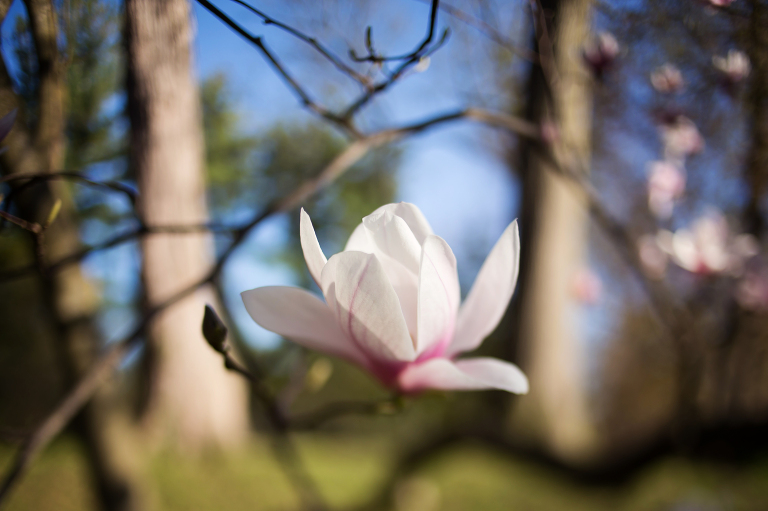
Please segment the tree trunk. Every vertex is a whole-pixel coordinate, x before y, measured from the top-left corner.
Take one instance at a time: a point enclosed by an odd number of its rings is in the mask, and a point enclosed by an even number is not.
[[[28,126],[25,122],[25,108],[13,91],[13,85],[4,63],[0,59],[0,109],[4,114],[16,107],[20,110],[16,125],[5,141],[7,149],[0,158],[3,170],[7,174],[45,173],[60,170],[63,161],[65,141],[64,132],[64,68],[58,48],[58,31],[56,11],[51,0],[25,0],[38,63],[38,113],[36,126]],[[101,344],[93,319],[98,306],[98,296],[77,265],[72,265],[52,275],[40,275],[41,296],[51,324],[66,388],[71,387],[88,368]],[[73,422],[74,429],[85,449],[102,508],[111,511],[124,511],[133,508],[132,492],[107,429],[103,395],[98,395],[86,405]],[[41,223],[47,218],[56,199],[62,200],[62,206],[54,224],[46,232],[42,254],[47,264],[77,251],[80,241],[74,206],[64,182],[52,182],[28,191],[17,199],[21,215],[28,220]],[[0,13],[4,19],[9,1],[0,6]]]
[[[768,338],[768,315],[764,312],[746,311],[734,306],[732,324],[726,342],[720,343],[707,351],[699,401],[705,420],[732,423],[768,421],[768,353],[765,348]],[[768,24],[768,5],[765,1],[752,0],[752,13],[740,36],[749,57],[752,68],[746,99],[746,110],[751,116],[751,145],[747,155],[744,177],[748,187],[748,197],[743,219],[745,230],[764,242],[765,236],[764,204],[768,185],[768,33],[765,28]]]
[[[584,347],[577,325],[579,306],[573,298],[572,285],[575,275],[585,264],[585,244],[588,232],[588,215],[583,198],[569,180],[558,174],[536,146],[529,144],[523,147],[521,163],[522,199],[521,209],[523,258],[515,313],[520,362],[530,380],[531,393],[520,399],[513,413],[513,428],[563,461],[574,463],[586,462],[594,453],[594,436],[589,414]],[[529,114],[532,121],[540,124],[554,120],[559,129],[553,151],[561,166],[588,167],[591,153],[592,78],[579,59],[590,30],[591,0],[562,0],[544,3],[545,10],[555,13],[551,34],[558,81],[549,97],[541,68],[534,66],[529,83]]]
[[[128,103],[131,126],[130,158],[140,189],[139,214],[147,225],[185,225],[203,223],[208,219],[205,197],[203,136],[199,93],[193,76],[190,49],[192,33],[188,0],[127,0],[125,4],[128,69]],[[221,359],[202,339],[201,326],[205,302],[213,302],[213,292],[206,286],[165,310],[152,323],[145,353],[148,376],[142,420],[159,439],[173,438],[181,447],[196,449],[208,444],[230,445],[243,439],[248,429],[246,384],[224,369]],[[213,248],[210,234],[151,235],[142,240],[143,264],[142,275],[148,308],[158,305],[205,275],[211,269]]]

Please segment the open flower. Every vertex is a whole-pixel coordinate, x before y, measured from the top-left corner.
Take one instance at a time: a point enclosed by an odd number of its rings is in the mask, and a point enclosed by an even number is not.
[[[740,82],[748,77],[751,71],[751,65],[749,59],[745,53],[737,50],[730,50],[726,57],[718,56],[713,56],[713,64],[716,69],[721,72],[724,78],[730,83],[735,84]]]
[[[600,77],[606,69],[610,67],[618,56],[620,51],[620,46],[616,39],[611,33],[605,32],[601,32],[586,43],[582,53],[584,60],[596,76]]]
[[[407,202],[382,206],[364,219],[352,234],[344,250],[326,261],[307,213],[301,210],[300,233],[302,247],[309,271],[325,297],[324,302],[305,290],[291,287],[263,287],[241,293],[246,309],[258,324],[305,347],[343,358],[367,370],[387,386],[406,393],[430,389],[451,390],[500,389],[516,393],[526,393],[529,385],[525,376],[515,365],[492,358],[455,359],[458,354],[477,348],[498,324],[514,291],[519,265],[519,239],[516,221],[507,227],[484,263],[472,288],[461,307],[456,261],[451,249],[443,239],[433,234],[430,226],[417,207]]]
[[[674,235],[668,248],[673,261],[682,268],[690,272],[703,275],[720,274],[728,274],[736,277],[743,273],[744,263],[758,252],[757,242],[752,235],[746,234],[737,235],[732,232],[725,217],[719,211],[713,210],[695,221],[691,230],[685,229],[679,229]]]
[[[682,75],[679,69],[675,66],[673,64],[667,63],[653,71],[650,76],[651,83],[655,90],[661,93],[666,94],[681,91],[685,85]]]

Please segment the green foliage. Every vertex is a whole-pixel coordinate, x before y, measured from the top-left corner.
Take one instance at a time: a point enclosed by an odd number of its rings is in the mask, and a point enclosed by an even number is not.
[[[240,120],[232,94],[227,85],[226,78],[223,74],[216,74],[201,82],[201,96],[206,154],[207,177],[209,185],[209,198],[214,214],[225,215],[246,202],[249,194],[244,193],[245,188],[253,188],[253,183],[249,180],[258,143],[257,137],[241,135],[239,127]]]
[[[70,0],[62,10],[62,32],[66,38],[64,51],[67,61],[67,119],[66,132],[68,144],[66,167],[80,169],[91,163],[112,158],[123,153],[123,144],[114,137],[115,126],[122,114],[117,107],[108,112],[105,106],[108,100],[116,98],[121,88],[118,38],[120,18],[117,4],[95,0]]]

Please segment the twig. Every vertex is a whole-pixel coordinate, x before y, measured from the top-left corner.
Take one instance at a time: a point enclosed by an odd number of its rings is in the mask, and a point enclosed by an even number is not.
[[[422,51],[429,45],[434,36],[435,29],[440,0],[431,0],[431,4],[428,29],[425,37],[416,49],[407,54],[396,56],[386,56],[376,55],[372,41],[372,30],[369,26],[366,32],[366,47],[368,51],[368,55],[361,57],[357,56],[354,50],[350,50],[350,57],[357,62],[364,62],[381,63],[389,61],[396,61],[416,59],[417,60],[423,55]]]
[[[368,151],[371,147],[362,147],[354,143],[332,161],[326,169],[315,178],[308,181],[296,191],[280,201],[274,203],[255,215],[250,222],[236,232],[234,238],[207,275],[173,295],[165,301],[152,307],[146,312],[137,328],[128,336],[121,341],[110,344],[105,353],[88,369],[80,380],[32,434],[18,452],[11,466],[0,484],[0,506],[32,461],[52,439],[58,435],[74,416],[88,401],[105,378],[115,370],[123,358],[140,338],[153,318],[160,312],[191,294],[201,287],[213,281],[229,258],[251,230],[265,219],[276,213],[293,209],[310,196],[326,186],[353,164]]]
[[[337,116],[313,100],[304,89],[288,72],[279,60],[266,46],[261,38],[252,34],[207,0],[197,0],[202,6],[257,48],[301,101],[302,105],[320,117],[343,129],[356,138],[361,137],[350,120]]]
[[[228,227],[215,224],[197,224],[193,225],[161,226],[150,226],[140,227],[115,236],[101,243],[85,247],[52,263],[47,266],[47,272],[55,273],[69,266],[80,262],[92,253],[105,250],[154,234],[185,234],[207,232],[222,234],[231,234],[243,228],[241,227]],[[28,276],[38,268],[34,263],[0,273],[0,283],[11,281]],[[0,216],[4,215],[0,211]]]
[[[517,46],[513,41],[502,34],[495,28],[488,23],[471,15],[460,9],[454,6],[441,2],[439,6],[440,10],[462,22],[477,29],[482,34],[501,47],[506,49],[521,58],[530,62],[538,63],[539,59],[539,55],[534,51]],[[419,0],[427,3],[431,0]]]
[[[273,25],[283,30],[310,45],[337,68],[340,71],[358,82],[365,87],[370,87],[371,82],[370,78],[359,73],[344,63],[340,58],[319,42],[316,38],[309,36],[294,28],[271,17],[262,11],[250,5],[242,0],[229,0],[240,5],[249,10],[264,20],[264,24],[269,25]]]

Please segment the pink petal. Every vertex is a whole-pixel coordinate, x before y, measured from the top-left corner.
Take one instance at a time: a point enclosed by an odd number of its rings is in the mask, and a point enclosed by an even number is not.
[[[528,379],[517,366],[497,359],[489,358],[474,358],[453,362],[444,358],[434,358],[423,363],[410,365],[399,375],[398,382],[400,389],[406,392],[416,392],[427,389],[446,390],[464,390],[497,389],[519,394],[528,393]]]
[[[443,349],[452,338],[458,309],[460,301],[460,291],[455,257],[449,245],[442,239],[435,235],[429,235],[424,242],[419,277],[418,302],[418,323],[417,350],[420,354],[439,343],[443,343]]]
[[[321,281],[321,272],[327,261],[318,242],[310,217],[302,207],[300,215],[300,239],[302,248],[307,266],[312,277],[319,286]]]
[[[276,286],[258,288],[241,293],[246,309],[254,321],[266,329],[279,334],[306,348],[338,356],[362,365],[366,359],[339,327],[330,308],[314,295],[300,288]]]
[[[384,268],[375,255],[351,251],[334,255],[323,270],[322,279],[322,287],[328,303],[334,310],[338,324],[355,344],[372,359],[383,361],[412,361],[415,357],[415,351],[397,295],[385,272]]]
[[[519,269],[519,237],[517,220],[507,227],[486,259],[467,297],[459,311],[454,339],[448,351],[449,355],[472,350],[478,347],[482,342],[495,328],[506,310],[515,288]]]

